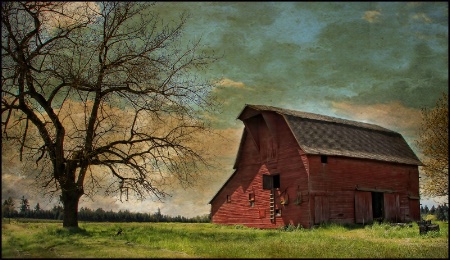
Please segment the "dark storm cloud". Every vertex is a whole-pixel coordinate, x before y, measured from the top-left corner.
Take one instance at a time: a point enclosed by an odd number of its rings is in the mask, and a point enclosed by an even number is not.
[[[378,102],[385,98],[382,94],[387,89],[405,84],[412,89],[418,88],[413,85],[415,79],[421,79],[426,70],[434,81],[415,90],[443,87],[437,87],[447,80],[441,73],[446,70],[446,53],[438,53],[439,49],[446,51],[445,31],[439,29],[444,19],[436,13],[436,6],[424,5],[409,5],[405,3],[335,3],[224,3],[215,3],[197,8],[190,5],[189,10],[194,12],[198,9],[206,14],[192,16],[201,18],[195,19],[196,33],[202,24],[207,29],[208,20],[214,30],[205,29],[208,36],[204,40],[225,57],[213,66],[215,73],[258,88],[260,93],[269,93],[271,88],[285,90],[279,98],[283,98],[297,91],[308,92],[308,88],[313,87],[343,88],[361,94],[361,100],[368,100],[363,94],[374,90],[372,102]],[[424,58],[417,49],[419,44],[425,45],[429,44],[434,45],[437,50],[431,49],[432,62],[418,60],[414,57]],[[371,23],[363,19],[365,11],[378,10],[378,19]],[[431,100],[423,100],[418,103],[410,101],[412,106],[422,106]],[[329,98],[346,98],[346,94],[341,97],[338,92]],[[430,36],[429,31],[441,30],[440,34]],[[282,20],[290,22],[283,27]],[[442,57],[435,59],[436,54]],[[296,31],[299,35],[294,37]]]
[[[164,204],[149,201],[142,204],[118,204],[114,198],[99,198],[92,202],[88,201],[81,204],[95,209],[97,204],[106,209],[134,209],[145,213],[144,208],[153,213],[159,206],[164,214],[177,214],[191,216],[208,213],[211,207],[207,203],[231,173],[243,126],[236,118],[246,104],[264,104],[319,113],[378,124],[400,132],[412,145],[419,121],[421,107],[432,107],[442,92],[448,92],[448,2],[417,3],[397,2],[172,2],[158,2],[154,9],[165,22],[176,21],[181,13],[187,12],[191,15],[185,27],[183,44],[202,38],[203,50],[222,57],[200,76],[219,82],[214,92],[224,104],[221,115],[211,115],[214,126],[231,138],[225,142],[210,141],[207,145],[220,147],[216,154],[222,157],[224,167],[200,185],[202,189],[176,190],[173,197]],[[20,197],[23,185],[16,189],[12,186],[19,183],[16,172],[8,172],[13,177],[1,175],[9,184],[2,184],[2,196],[6,196],[4,188]]]
[[[223,120],[233,122],[244,104],[255,103],[274,105],[286,105],[300,109],[305,108],[298,104],[316,104],[321,108],[329,107],[330,102],[351,102],[355,104],[371,104],[386,103],[398,101],[408,107],[417,108],[432,106],[442,91],[447,91],[448,79],[448,31],[448,19],[446,3],[321,3],[292,2],[272,3],[217,3],[205,4],[198,8],[191,5],[190,9],[196,18],[191,30],[197,34],[202,31],[207,35],[204,39],[207,44],[223,55],[222,59],[212,66],[211,77],[221,77],[244,83],[249,88],[224,88],[217,92],[227,101]]]
[[[442,92],[445,92],[448,85],[448,79],[447,74],[441,72],[441,68],[445,68],[446,64],[439,64],[442,62],[441,55],[432,51],[427,45],[422,44],[418,44],[412,52],[412,58],[409,64],[405,70],[397,71],[385,71],[385,80],[376,83],[366,90],[361,90],[355,100],[359,102],[371,102],[382,101],[401,100],[410,107],[420,108],[433,106],[436,99],[440,96]],[[428,60],[434,60],[431,64]]]
[[[349,23],[337,24],[332,24],[323,29],[319,36],[316,48],[312,51],[310,56],[302,61],[301,71],[303,84],[307,86],[327,86],[331,88],[346,88],[359,94],[351,100],[355,102],[368,102],[372,103],[385,102],[392,100],[403,100],[409,105],[415,107],[424,106],[434,100],[448,79],[446,72],[446,59],[441,58],[447,54],[433,50],[423,41],[416,39],[414,35],[403,34],[392,28],[381,24],[373,24],[362,21],[354,21]],[[397,96],[407,91],[434,92],[429,98],[417,100],[417,94],[409,96]]]

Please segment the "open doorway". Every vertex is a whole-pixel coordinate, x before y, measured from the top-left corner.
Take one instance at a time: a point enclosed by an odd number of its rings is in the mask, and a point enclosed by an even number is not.
[[[361,224],[371,223],[375,221],[381,222],[385,220],[389,220],[389,208],[386,209],[385,206],[389,206],[391,203],[385,199],[390,199],[390,194],[381,192],[373,191],[355,191],[355,223],[363,223]]]
[[[384,205],[384,194],[381,192],[372,192],[372,204],[373,220],[381,222],[383,220],[384,216],[384,211],[383,213]]]

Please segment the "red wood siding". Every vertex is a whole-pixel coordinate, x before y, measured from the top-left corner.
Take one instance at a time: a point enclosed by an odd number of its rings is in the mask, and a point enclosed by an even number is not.
[[[400,220],[400,203],[399,194],[395,193],[385,193],[384,196],[384,219],[390,222],[399,222]]]
[[[405,220],[407,221],[420,220],[420,200],[418,199],[410,199],[409,202],[409,218]]]
[[[372,196],[371,192],[355,191],[355,223],[360,223],[362,224],[369,223],[373,222],[373,217],[372,200]]]
[[[253,227],[268,228],[275,228],[289,224],[296,225],[300,224],[305,227],[311,227],[308,198],[308,184],[307,175],[298,151],[299,147],[283,118],[272,114],[264,115],[267,121],[261,116],[258,120],[253,119],[246,122],[246,127],[257,136],[258,146],[248,134],[241,148],[241,153],[237,167],[237,171],[233,178],[228,181],[227,186],[222,189],[211,203],[212,223],[233,224],[241,224]],[[262,174],[280,174],[280,188],[274,191],[275,208],[281,210],[281,216],[275,218],[273,223],[270,219],[270,190],[262,190]],[[255,197],[254,207],[250,207],[247,195],[254,191]],[[227,193],[232,198],[231,204],[225,202]],[[280,202],[287,199],[287,205]],[[276,130],[276,135],[270,132]],[[257,131],[252,127],[258,127]]]
[[[364,159],[328,156],[327,163],[321,163],[321,155],[306,155],[301,149],[282,116],[275,113],[264,112],[243,120],[247,133],[243,138],[236,164],[236,172],[211,202],[212,223],[239,224],[262,228],[276,228],[287,224],[300,225],[307,228],[322,222],[347,223],[366,223],[373,220],[372,199],[371,190],[384,192],[384,216],[398,222],[420,220],[418,200],[412,201],[409,196],[419,196],[418,167]],[[275,208],[281,210],[281,216],[270,219],[270,190],[262,190],[262,179],[264,174],[280,174],[280,188],[275,190],[274,202]],[[251,207],[249,194],[254,194],[254,203]],[[227,203],[226,196],[231,195],[231,201]],[[287,203],[282,205],[281,201],[288,199]]]
[[[396,198],[392,200],[390,193],[385,192],[385,213],[390,221],[395,221],[395,219],[400,222],[421,220],[416,213],[419,208],[414,205],[414,209],[410,209],[411,205],[410,201],[408,197],[411,193],[418,197],[419,189],[419,182],[417,166],[413,166],[370,160],[329,156],[326,164],[321,163],[319,155],[308,155],[310,174],[311,195],[318,194],[326,194],[333,200],[330,200],[330,222],[347,223],[357,223],[361,220],[356,218],[357,210],[355,201],[358,188],[363,188],[381,191],[390,191],[395,193]],[[373,210],[372,213],[367,212],[366,214],[373,214]],[[368,200],[367,203],[373,203]]]
[[[314,223],[316,224],[327,223],[329,220],[329,212],[330,214],[329,205],[329,201],[327,196],[315,196],[314,200],[315,214],[314,213],[315,218],[313,219],[315,219]]]

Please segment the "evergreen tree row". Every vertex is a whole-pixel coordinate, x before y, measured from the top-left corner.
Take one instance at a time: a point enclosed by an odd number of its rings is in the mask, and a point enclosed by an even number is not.
[[[78,215],[80,221],[107,222],[175,222],[198,223],[206,223],[210,222],[210,215],[197,216],[192,218],[188,218],[180,215],[176,216],[165,215],[161,214],[159,207],[156,213],[133,213],[127,210],[118,212],[106,211],[101,208],[94,210],[82,207],[79,211]],[[42,210],[38,202],[31,210],[28,200],[24,197],[21,197],[20,204],[17,208],[14,201],[10,196],[2,205],[2,217],[11,218],[24,218],[47,219],[62,220],[64,214],[62,206],[55,206],[50,210]],[[434,204],[430,209],[425,204],[425,207],[421,206],[420,211],[422,215],[428,215],[426,214],[436,215],[437,220],[448,221],[448,216],[449,210],[448,205],[439,205],[435,208]]]
[[[422,215],[429,215],[427,214],[435,215],[437,220],[444,221],[448,221],[448,217],[449,209],[448,205],[439,205],[436,207],[433,205],[430,210],[426,204],[425,207],[421,206],[420,211]]]
[[[179,216],[162,215],[159,207],[156,213],[134,213],[127,210],[118,212],[106,211],[101,208],[94,210],[84,207],[83,207],[78,211],[79,221],[106,222],[174,222],[197,223],[206,223],[210,222],[210,215],[197,216],[192,218],[185,217],[178,215]],[[14,200],[10,197],[2,203],[2,217],[9,218],[26,218],[43,219],[62,220],[64,214],[62,206],[55,206],[50,210],[42,210],[38,202],[33,209],[30,208],[28,200],[22,196],[19,207],[16,207]]]

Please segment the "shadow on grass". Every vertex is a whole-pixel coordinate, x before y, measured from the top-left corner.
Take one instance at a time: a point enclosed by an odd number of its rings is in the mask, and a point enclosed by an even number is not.
[[[82,228],[76,227],[70,227],[66,228],[59,228],[54,231],[56,236],[72,236],[77,235],[85,237],[92,237],[92,234],[86,230]]]
[[[368,225],[366,224],[367,225],[361,224],[349,223],[351,224],[342,224],[341,226],[346,229],[348,230],[363,229]],[[372,225],[371,223],[370,225]]]
[[[277,229],[280,231],[288,232],[297,231],[311,231],[317,229],[343,229],[350,230],[363,229],[368,225],[358,224],[346,224],[326,223],[320,223],[322,224],[315,225],[311,228],[310,229],[304,228],[300,225],[296,226],[292,225],[283,226]]]
[[[384,222],[378,223],[380,222],[372,222],[374,223],[358,224],[353,223],[341,224],[330,223],[324,224],[326,223],[313,227],[316,228],[323,228],[328,229],[339,228],[343,228],[347,230],[354,230],[371,228],[376,227],[393,228],[396,226],[395,223]],[[407,225],[406,224],[401,227],[406,227]],[[411,225],[410,227],[412,227],[412,222]]]
[[[309,229],[306,229],[300,226],[295,226],[291,225],[283,226],[278,229],[280,231],[292,232],[293,231],[311,231],[317,229],[325,229],[329,230],[338,229],[344,229],[348,231],[364,229],[376,227],[389,228],[394,228],[396,227],[395,223],[384,222],[378,223],[379,222],[375,222],[371,223],[362,224],[350,223],[344,223],[340,224],[336,223],[323,223],[316,225]],[[397,225],[400,227],[413,227],[413,223],[406,223],[403,225]]]

